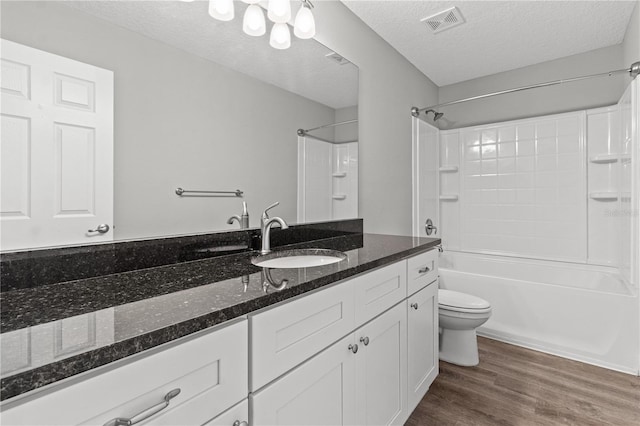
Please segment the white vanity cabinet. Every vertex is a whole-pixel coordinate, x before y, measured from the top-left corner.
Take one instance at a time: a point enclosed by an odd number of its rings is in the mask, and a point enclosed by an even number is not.
[[[254,380],[250,400],[251,426],[276,425],[403,425],[438,373],[437,270],[437,251],[433,250],[347,280],[332,287],[250,316],[253,366],[260,366],[251,372],[262,380]],[[333,344],[327,343],[329,330],[348,323],[346,317],[353,325],[352,332]],[[306,348],[295,352],[297,362],[279,362],[277,353],[284,354],[297,345]],[[270,362],[279,371],[289,371],[280,377],[272,374],[267,377],[271,382],[261,387],[256,385],[264,383]],[[306,349],[313,345],[315,349],[323,341],[325,349],[312,353]],[[253,335],[257,330],[270,332],[259,336]],[[355,309],[347,304],[349,299],[353,301]],[[264,348],[270,348],[265,357]]]
[[[130,419],[140,425],[166,425],[199,426],[219,415],[248,396],[248,322],[244,319],[185,339],[120,366],[46,393],[31,400],[11,407],[3,407],[0,419],[3,426],[16,425],[116,425],[115,418]]]

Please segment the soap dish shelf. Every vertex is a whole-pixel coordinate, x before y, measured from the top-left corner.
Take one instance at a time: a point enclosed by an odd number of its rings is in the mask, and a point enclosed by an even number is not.
[[[458,172],[459,169],[458,166],[452,165],[448,166],[441,166],[438,170],[442,173],[451,173]]]
[[[339,172],[337,173],[333,173],[332,176],[333,177],[339,178],[348,176],[346,172]]]
[[[588,160],[592,163],[597,164],[609,164],[614,163],[618,161],[618,155],[616,154],[601,154],[592,157]]]
[[[333,196],[332,194],[332,199],[337,200],[344,200],[348,197],[344,194],[334,194]]]
[[[590,198],[597,201],[616,201],[618,198],[618,193],[616,192],[593,192],[589,194]]]
[[[441,195],[439,196],[439,200],[444,201],[457,201],[458,199],[458,195],[450,194],[448,195]]]

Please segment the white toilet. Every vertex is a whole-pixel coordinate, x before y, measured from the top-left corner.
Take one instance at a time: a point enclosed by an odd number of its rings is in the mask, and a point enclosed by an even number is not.
[[[488,302],[478,297],[450,290],[438,289],[439,303],[439,316],[440,340],[439,359],[460,366],[473,366],[478,365],[479,361],[477,342],[476,329],[487,321],[491,315],[491,306]]]

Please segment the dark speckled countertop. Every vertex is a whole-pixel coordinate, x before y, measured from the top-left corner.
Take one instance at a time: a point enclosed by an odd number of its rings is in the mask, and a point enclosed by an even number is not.
[[[441,243],[438,239],[366,234],[356,234],[297,244],[285,248],[308,247],[329,248],[344,251],[348,259],[331,265],[309,268],[264,270],[251,264],[250,259],[257,253],[249,251],[205,259],[172,264],[9,291],[2,294],[0,347],[2,363],[0,398],[4,400],[123,358],[335,282],[427,250]],[[289,282],[280,292],[270,285],[280,283],[284,278]]]

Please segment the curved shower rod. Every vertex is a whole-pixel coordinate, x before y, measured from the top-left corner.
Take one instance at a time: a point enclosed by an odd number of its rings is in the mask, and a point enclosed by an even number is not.
[[[358,140],[342,141],[332,141],[316,136],[307,133],[315,130],[347,124],[354,123],[358,122],[357,118],[352,120],[349,120],[341,122],[328,124],[309,129],[303,129],[301,128],[297,130],[298,136],[302,137],[307,136],[311,136],[319,140],[336,144],[356,142]]]
[[[443,103],[422,108],[414,107],[411,108],[411,116],[418,117],[420,113],[432,109],[485,98],[532,89],[544,87],[593,78],[607,76],[624,73],[629,73],[632,78],[637,77],[640,73],[640,62],[635,62],[628,68],[601,73],[577,77],[552,81],[500,91],[472,97],[467,98]]]

